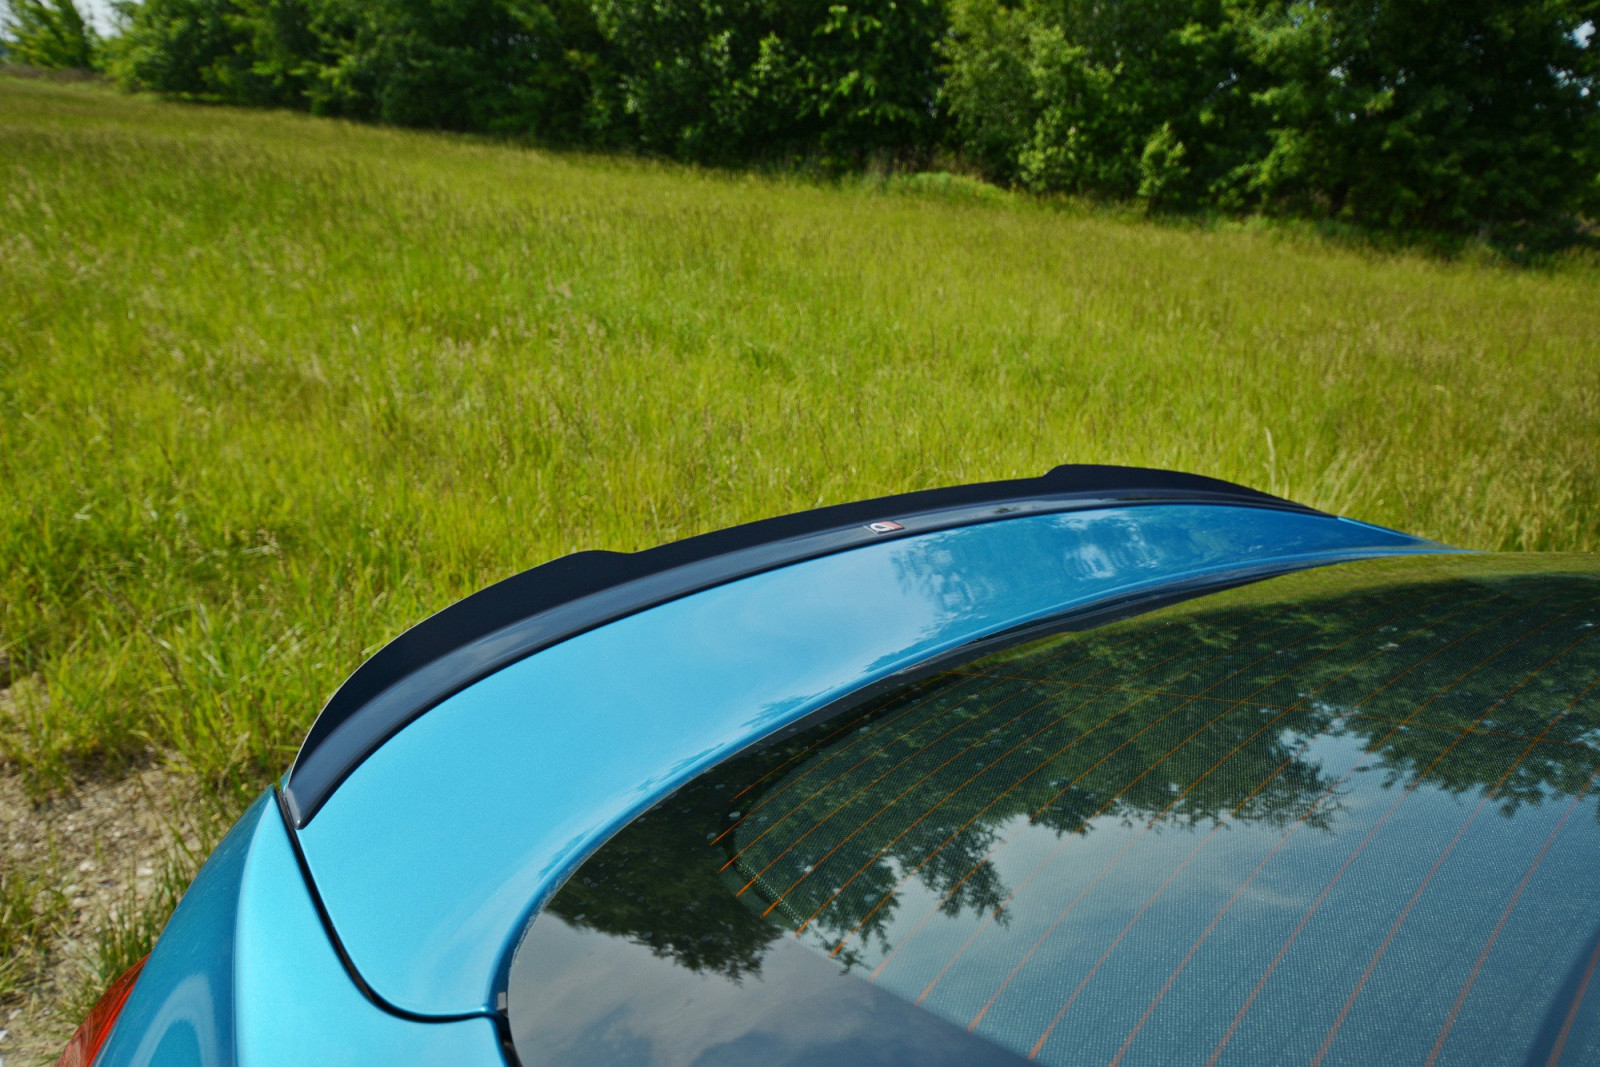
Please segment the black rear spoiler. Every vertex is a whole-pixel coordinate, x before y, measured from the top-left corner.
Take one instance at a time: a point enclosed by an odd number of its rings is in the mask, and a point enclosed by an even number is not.
[[[589,551],[568,555],[502,580],[434,614],[397,637],[359,667],[329,699],[301,747],[282,793],[296,827],[305,827],[335,788],[370,754],[416,717],[473,683],[528,655],[621,617],[736,579],[877,540],[1021,516],[1119,505],[1189,503],[1229,504],[1320,514],[1316,510],[1242,486],[1207,477],[1153,469],[1091,465],[1063,465],[1040,477],[934,489],[815,509],[720,530],[633,553]]]

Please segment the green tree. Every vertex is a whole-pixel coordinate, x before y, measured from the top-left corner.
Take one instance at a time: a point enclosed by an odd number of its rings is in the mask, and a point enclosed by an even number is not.
[[[125,87],[174,94],[234,99],[244,71],[250,64],[250,50],[255,42],[240,8],[229,0],[143,0],[122,5],[127,27],[108,49],[108,70]]]
[[[597,64],[598,29],[584,0],[409,0],[323,0],[311,26],[324,57],[307,95],[314,111],[414,126],[528,135],[551,141],[578,141],[586,129],[590,78]]]
[[[855,3],[802,0],[780,3],[769,0],[596,0],[595,8],[617,71],[607,108],[622,139],[652,151],[708,162],[734,163],[773,157],[820,154],[841,162],[857,163],[874,154],[912,155],[932,144],[938,133],[936,43],[945,31],[945,8],[939,0],[865,0]]]
[[[9,17],[0,21],[0,26],[11,39],[5,43],[5,55],[9,61],[43,68],[88,69],[97,66],[98,37],[71,0],[4,0],[4,8]]]
[[[1230,197],[1240,168],[1262,141],[1248,106],[1252,72],[1240,65],[1235,31],[1222,4],[1207,0],[1100,0],[1028,0],[1015,8],[997,0],[953,0],[952,33],[944,47],[944,95],[964,150],[996,177],[1040,190],[1142,199],[1153,206],[1189,207]]]
[[[1254,169],[1252,184],[1266,201],[1384,227],[1471,230],[1550,225],[1597,207],[1595,177],[1600,170],[1600,61],[1591,33],[1600,5],[1591,0],[1539,0],[1511,5],[1494,0],[1299,0],[1236,9],[1245,53],[1269,75],[1272,85],[1254,96],[1270,130],[1270,148]]]
[[[996,178],[1040,189],[1144,200],[1154,206],[1273,210],[1338,217],[1380,228],[1507,232],[1547,231],[1595,210],[1600,169],[1600,48],[1594,44],[1595,0],[1547,0],[1509,5],[1493,0],[1066,0],[952,0],[952,33],[945,44],[944,96],[962,149]]]
[[[235,36],[234,54],[215,68],[215,80],[224,96],[238,103],[290,107],[304,106],[304,94],[313,76],[320,53],[309,23],[317,0],[235,0],[233,10],[227,18]]]
[[[993,0],[953,0],[951,7],[951,36],[941,45],[944,79],[940,93],[952,119],[954,140],[964,154],[995,179],[1011,184],[1020,178],[1020,152],[1032,139],[1040,108],[1031,61],[1035,20],[1027,10],[1003,6]]]

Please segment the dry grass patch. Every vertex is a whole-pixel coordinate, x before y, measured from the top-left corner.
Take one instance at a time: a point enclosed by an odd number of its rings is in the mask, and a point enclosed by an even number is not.
[[[197,785],[190,777],[151,767],[116,780],[82,782],[71,794],[42,801],[31,796],[17,770],[0,764],[0,1064],[52,1064],[81,1017],[110,980],[145,953],[192,873],[213,828],[195,825]]]

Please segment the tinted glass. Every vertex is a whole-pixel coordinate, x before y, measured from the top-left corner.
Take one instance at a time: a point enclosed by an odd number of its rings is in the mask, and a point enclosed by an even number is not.
[[[1047,1063],[1595,1063],[1600,1057],[1600,848],[1596,780],[1600,767],[1600,577],[1588,560],[1538,564],[1482,558],[1348,565],[1282,578],[974,659],[899,691],[864,702],[713,769],[625,828],[580,868],[529,927],[510,975],[510,1021],[526,1062],[902,1061],[1032,1059]]]

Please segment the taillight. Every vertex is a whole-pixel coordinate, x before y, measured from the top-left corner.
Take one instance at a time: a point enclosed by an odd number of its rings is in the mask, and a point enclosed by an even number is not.
[[[87,1066],[93,1063],[121,1012],[147,960],[149,955],[141,959],[114,981],[91,1010],[69,1041],[57,1062],[58,1066]]]

